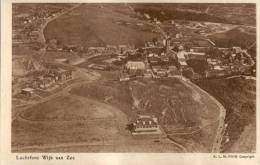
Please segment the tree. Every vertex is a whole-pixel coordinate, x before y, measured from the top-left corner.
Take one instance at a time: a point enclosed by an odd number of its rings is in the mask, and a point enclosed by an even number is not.
[[[188,68],[184,70],[183,71],[182,73],[184,77],[190,78],[189,79],[193,77],[194,73],[193,69],[189,67],[190,68]]]
[[[153,37],[152,40],[153,44],[156,45],[158,41],[157,37]]]

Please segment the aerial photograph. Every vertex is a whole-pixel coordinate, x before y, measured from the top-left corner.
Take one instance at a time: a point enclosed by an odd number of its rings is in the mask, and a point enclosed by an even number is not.
[[[11,149],[13,153],[167,153],[256,153],[256,147],[256,4],[252,3],[12,3],[12,97],[11,124]]]

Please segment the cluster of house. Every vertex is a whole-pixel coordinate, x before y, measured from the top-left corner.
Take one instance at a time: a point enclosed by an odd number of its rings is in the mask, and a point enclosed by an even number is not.
[[[188,49],[185,49],[183,45],[179,44],[178,48],[173,49],[173,46],[169,43],[172,41],[167,38],[163,40],[162,45],[157,42],[147,42],[143,50],[142,56],[145,58],[138,60],[128,61],[124,67],[125,73],[120,75],[120,80],[125,81],[131,79],[131,77],[139,76],[146,77],[160,78],[165,77],[169,77],[177,75],[182,75],[188,71],[193,75],[188,78],[207,78],[214,77],[227,76],[236,73],[246,73],[255,63],[247,52],[239,47],[225,48],[215,48],[221,51],[220,55],[216,57],[209,54],[209,47],[203,47],[205,46],[197,47],[195,46]],[[206,65],[203,74],[194,72],[194,66],[190,66],[187,62],[192,61],[200,61],[199,63]],[[228,63],[225,62],[228,60]],[[199,66],[195,66],[198,68]]]
[[[220,49],[223,53],[224,58],[229,60],[227,61],[231,64],[233,63],[243,65],[254,65],[255,63],[250,54],[248,54],[248,52],[239,47],[234,47],[230,48],[220,48]]]
[[[141,60],[135,61],[127,61],[126,66],[125,64],[124,71],[128,74],[123,74],[119,77],[121,81],[125,80],[129,80],[132,77],[140,76],[148,78],[152,77],[155,78],[169,77],[173,75],[180,75],[180,73],[177,67],[175,66],[177,62],[181,62],[177,60],[177,52],[173,51],[170,47],[169,41],[170,40],[166,39],[162,41],[162,47],[160,44],[154,43],[150,43],[152,44],[146,43],[146,45],[142,50],[142,54],[143,58]]]
[[[119,20],[121,21],[114,21],[114,23],[121,25],[127,25],[125,26],[129,25],[142,26],[146,25],[145,24],[141,22],[135,23],[131,22],[127,22],[123,20]]]
[[[129,51],[132,51],[136,48],[132,45],[107,45],[104,47],[88,47],[88,52],[99,53],[104,53],[109,54],[111,53],[122,54]]]
[[[206,60],[207,56],[206,58],[206,53],[204,52],[200,52],[194,47],[189,50],[191,51],[185,51],[182,45],[181,47],[180,45],[179,50],[176,54],[177,57],[180,65],[183,69],[184,68],[188,66],[187,63],[188,60]]]
[[[43,75],[39,76],[33,81],[32,85],[34,88],[47,89],[47,88],[52,86],[53,85],[57,82],[64,82],[64,81],[72,79],[72,71],[70,70],[60,69],[60,68],[58,69],[51,69],[47,71],[48,72]]]
[[[54,6],[56,7],[36,7],[31,9],[33,10],[28,10],[27,13],[19,14],[15,15],[13,23],[13,34],[12,32],[13,38],[13,44],[28,44],[34,49],[40,50],[41,49],[45,49],[43,43],[40,43],[39,38],[40,32],[40,28],[44,23],[46,20],[51,18],[55,16],[59,13],[63,11],[65,8],[61,6],[60,7]],[[19,10],[19,5],[13,7],[18,9],[16,10]]]
[[[250,69],[255,63],[251,57],[247,52],[247,51],[242,49],[239,47],[233,47],[231,48],[219,48],[219,49],[222,53],[221,52],[221,56],[219,59],[207,58],[207,61],[209,68],[206,72],[205,75],[208,79],[208,77],[213,77],[228,76],[228,75],[240,73],[245,74],[251,74],[248,72],[252,71]]]
[[[50,69],[43,73],[42,75],[38,76],[31,82],[30,87],[25,88],[21,90],[21,93],[25,95],[31,95],[35,89],[38,89],[45,90],[52,87],[53,86],[58,83],[62,83],[68,80],[72,79],[72,72],[71,70],[67,70],[59,68],[60,69]]]
[[[98,46],[84,47],[81,45],[69,44],[57,45],[57,40],[54,39],[50,41],[55,41],[54,44],[49,43],[47,47],[47,51],[51,51],[66,52],[79,52],[87,54],[88,56],[93,55],[97,56],[100,55],[120,54],[123,54],[127,52],[131,52],[135,50],[135,47],[132,45],[112,45]]]

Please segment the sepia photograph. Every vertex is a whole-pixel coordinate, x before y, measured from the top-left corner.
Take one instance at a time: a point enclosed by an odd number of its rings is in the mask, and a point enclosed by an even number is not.
[[[17,153],[252,153],[256,153],[256,40],[256,3],[12,3],[11,26],[12,49],[11,104],[11,153]]]

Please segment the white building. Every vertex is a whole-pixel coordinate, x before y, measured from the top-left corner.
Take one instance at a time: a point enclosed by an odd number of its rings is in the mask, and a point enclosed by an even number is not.
[[[132,123],[133,125],[132,133],[133,135],[144,134],[160,134],[162,133],[159,127],[158,120],[156,117],[152,116],[145,115],[141,115]]]

